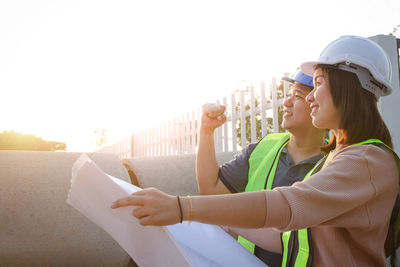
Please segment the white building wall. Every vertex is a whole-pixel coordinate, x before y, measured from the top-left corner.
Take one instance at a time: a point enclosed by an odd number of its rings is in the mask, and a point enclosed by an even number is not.
[[[400,96],[399,73],[399,57],[398,53],[397,40],[395,36],[391,35],[378,35],[369,38],[377,43],[384,48],[384,49],[388,54],[391,60],[392,68],[392,84],[393,92],[389,96],[381,97],[378,103],[382,116],[386,123],[392,135],[393,142],[396,154],[400,154]]]

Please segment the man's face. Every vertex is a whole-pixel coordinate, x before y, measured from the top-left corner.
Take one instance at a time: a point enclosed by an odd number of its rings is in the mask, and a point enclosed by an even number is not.
[[[309,87],[296,82],[292,85],[290,90],[284,103],[284,113],[283,118],[282,127],[291,132],[302,129],[307,129],[310,127],[314,127],[312,124],[312,120],[310,115],[311,111],[310,107],[305,98],[309,93],[313,89]]]

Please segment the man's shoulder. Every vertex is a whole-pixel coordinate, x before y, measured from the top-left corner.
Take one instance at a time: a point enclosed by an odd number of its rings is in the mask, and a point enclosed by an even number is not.
[[[275,146],[278,145],[279,145],[279,147],[287,142],[290,138],[290,134],[288,133],[271,133],[266,135],[258,142],[254,144],[251,148],[253,149],[251,151],[252,153],[257,146],[260,149],[270,149]],[[251,145],[250,143],[249,147]]]
[[[285,142],[290,139],[290,133],[271,133],[266,135],[259,141],[262,142],[281,142]]]

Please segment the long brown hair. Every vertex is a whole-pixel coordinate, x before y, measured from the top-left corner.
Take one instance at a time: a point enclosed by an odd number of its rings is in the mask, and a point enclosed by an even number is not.
[[[379,139],[393,149],[393,147],[391,135],[378,110],[377,103],[374,95],[368,91],[362,88],[358,78],[354,73],[340,70],[330,65],[321,65],[315,67],[321,69],[328,77],[329,86],[335,107],[339,109],[340,115],[340,120],[339,131],[341,131],[341,137],[338,143],[342,145],[349,145],[371,139]],[[336,147],[336,136],[332,134],[330,141],[327,145],[321,148],[323,152],[327,153]]]

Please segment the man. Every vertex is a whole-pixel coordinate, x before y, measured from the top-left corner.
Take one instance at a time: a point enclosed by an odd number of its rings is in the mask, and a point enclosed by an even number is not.
[[[216,159],[213,135],[215,129],[223,124],[227,120],[224,115],[225,107],[217,104],[207,104],[203,106],[203,111],[200,132],[200,138],[196,164],[196,174],[200,194],[222,194],[261,190],[282,186],[289,186],[297,181],[301,181],[322,156],[320,148],[324,141],[325,131],[314,127],[310,116],[311,110],[304,97],[313,89],[312,78],[299,71],[292,79],[283,78],[293,83],[289,93],[284,103],[284,113],[282,125],[289,133],[279,134],[269,134],[257,143],[253,143],[244,148],[241,153],[232,160],[219,167]],[[230,229],[252,241],[252,243],[239,236],[239,242],[270,266],[281,266],[282,257],[280,233],[272,229],[249,230],[241,229]],[[268,247],[258,247],[262,239],[270,241]]]

